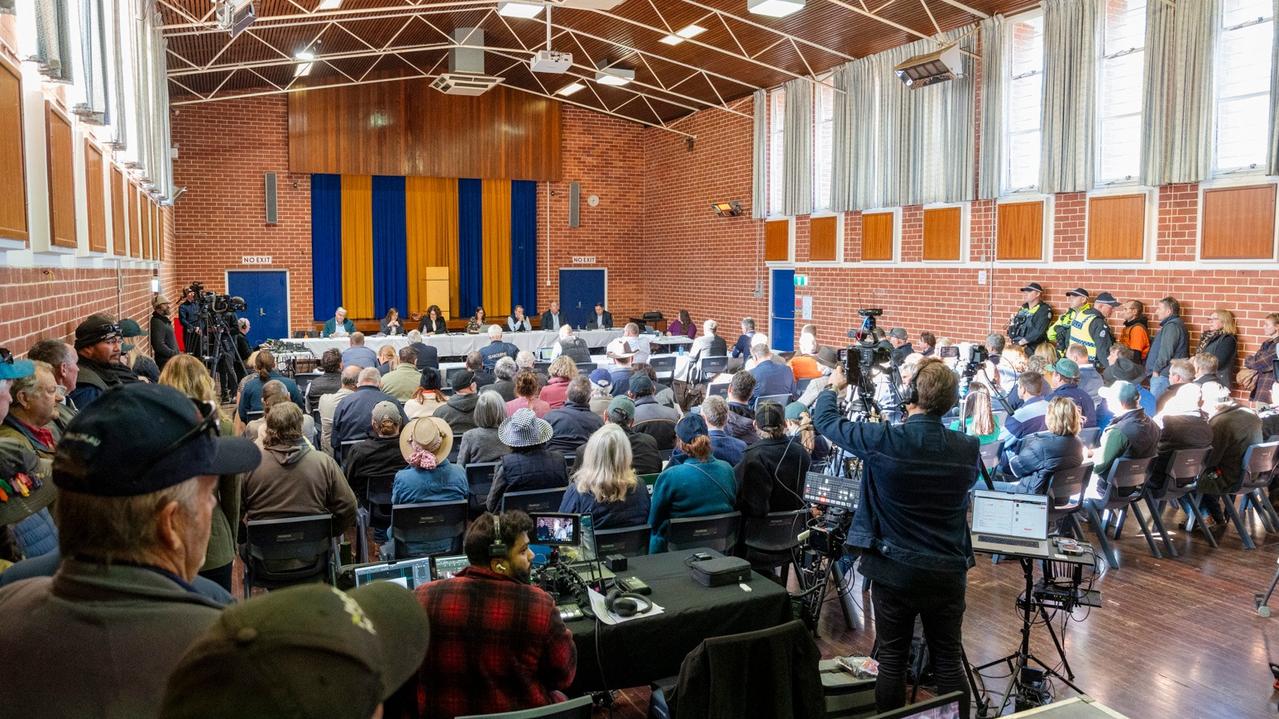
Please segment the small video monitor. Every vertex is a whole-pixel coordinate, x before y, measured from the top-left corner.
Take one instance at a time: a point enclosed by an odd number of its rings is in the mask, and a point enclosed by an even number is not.
[[[941,358],[949,358],[958,359],[960,355],[960,348],[956,345],[947,346],[938,348],[938,356]]]
[[[581,535],[580,516],[575,514],[557,513],[531,513],[530,516],[534,524],[533,536],[530,543],[541,545],[554,546],[577,545],[581,543]]]
[[[434,580],[439,580],[452,578],[463,569],[470,565],[469,559],[464,555],[452,555],[448,556],[438,556],[431,558],[432,569],[431,572]]]

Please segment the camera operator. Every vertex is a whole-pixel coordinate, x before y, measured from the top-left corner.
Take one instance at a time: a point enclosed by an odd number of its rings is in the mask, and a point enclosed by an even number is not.
[[[940,420],[958,401],[958,378],[938,359],[926,359],[918,366],[907,404],[908,419],[901,425],[847,421],[837,406],[837,396],[849,384],[841,367],[833,371],[829,389],[819,395],[813,413],[815,428],[824,436],[863,461],[863,492],[845,543],[850,551],[861,554],[861,572],[871,581],[878,647],[879,675],[876,685],[876,707],[881,713],[905,705],[905,674],[916,615],[921,617],[936,676],[938,693],[962,691],[961,716],[969,716],[969,694],[962,658],[962,632],[967,570],[974,564],[967,524],[968,491],[974,483],[979,456],[979,440],[945,428]]]
[[[182,297],[182,301],[178,308],[179,316],[179,321],[183,329],[184,339],[183,345],[187,353],[197,356],[201,356],[201,340],[199,324],[200,316],[200,308],[195,288],[199,283],[193,283],[191,288],[184,289]]]

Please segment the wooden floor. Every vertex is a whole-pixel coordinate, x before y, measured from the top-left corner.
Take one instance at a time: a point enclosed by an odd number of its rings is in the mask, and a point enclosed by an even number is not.
[[[1249,719],[1276,716],[1276,697],[1268,661],[1279,661],[1279,594],[1272,602],[1276,617],[1260,618],[1254,610],[1253,594],[1266,590],[1275,570],[1279,536],[1266,537],[1258,526],[1253,535],[1259,549],[1246,552],[1233,528],[1216,534],[1221,546],[1214,551],[1198,533],[1192,539],[1178,528],[1174,535],[1180,559],[1153,559],[1139,531],[1129,522],[1119,546],[1121,569],[1106,571],[1095,584],[1104,597],[1101,609],[1079,610],[1066,632],[1066,652],[1079,686],[1096,699],[1134,719],[1156,718]],[[1015,651],[1019,640],[1020,622],[1014,603],[1024,584],[1019,563],[1010,560],[994,565],[982,554],[969,576],[963,640],[969,660],[978,665]],[[823,657],[869,653],[874,638],[873,619],[866,612],[854,617],[855,628],[849,630],[832,595],[821,616],[818,644]],[[638,719],[647,715],[647,690],[634,690],[620,693],[612,715],[620,719]],[[1057,656],[1043,627],[1036,627],[1031,651],[1046,661]],[[1058,682],[1054,695],[1062,699],[1074,694]],[[856,593],[856,601],[869,612],[869,595]],[[1004,681],[987,680],[987,689],[1002,692]],[[1001,669],[990,669],[989,676],[1007,673]]]

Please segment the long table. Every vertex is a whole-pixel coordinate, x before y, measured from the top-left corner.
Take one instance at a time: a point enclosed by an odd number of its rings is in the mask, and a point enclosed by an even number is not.
[[[664,608],[664,613],[611,625],[600,624],[597,655],[597,623],[589,618],[568,623],[577,651],[577,671],[570,697],[584,692],[646,685],[661,678],[678,675],[684,657],[707,638],[758,630],[782,624],[792,619],[789,596],[784,588],[755,572],[746,592],[736,584],[712,588],[700,586],[689,575],[685,559],[697,550],[720,556],[710,549],[689,549],[629,559],[627,570],[617,573],[622,576],[637,576],[652,588],[650,599]],[[599,655],[604,660],[601,678]]]
[[[460,357],[483,348],[490,344],[487,334],[450,334],[423,336],[423,342],[436,348],[441,357]],[[522,350],[533,351],[551,346],[557,338],[557,333],[546,331],[504,332],[503,340],[512,343]],[[343,350],[350,347],[349,337],[328,337],[324,338],[300,338],[286,340],[291,343],[304,346],[318,358],[331,347]],[[601,348],[622,334],[620,330],[596,330],[580,330],[575,334],[584,340],[589,348]],[[398,349],[408,345],[408,339],[402,335],[390,336],[366,336],[365,345],[376,352],[384,345],[390,345]]]

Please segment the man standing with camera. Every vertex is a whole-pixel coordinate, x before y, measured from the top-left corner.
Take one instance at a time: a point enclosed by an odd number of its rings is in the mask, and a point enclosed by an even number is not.
[[[940,420],[958,401],[958,379],[940,360],[926,359],[919,365],[905,399],[908,417],[901,425],[849,421],[839,411],[837,398],[848,384],[843,367],[833,370],[828,390],[820,393],[813,410],[814,426],[825,437],[863,461],[862,495],[845,543],[850,552],[861,555],[861,573],[871,581],[880,669],[875,692],[877,711],[887,711],[905,705],[905,674],[916,616],[921,618],[935,673],[938,694],[962,691],[961,716],[969,716],[969,694],[962,657],[962,621],[965,608],[966,572],[974,564],[967,522],[968,491],[974,484],[979,458],[979,439],[946,429]]]
[[[1035,281],[1020,288],[1024,302],[1013,317],[1007,329],[1009,340],[1024,348],[1027,355],[1033,354],[1037,346],[1046,339],[1046,334],[1052,319],[1052,308],[1046,303],[1041,302],[1042,286]]]

